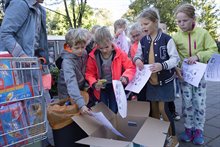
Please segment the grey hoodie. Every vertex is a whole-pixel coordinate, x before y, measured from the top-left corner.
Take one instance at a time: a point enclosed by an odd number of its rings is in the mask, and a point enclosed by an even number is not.
[[[78,106],[80,108],[85,105],[85,102],[83,97],[81,96],[80,91],[84,86],[85,84],[85,73],[87,58],[87,53],[88,52],[84,51],[82,56],[80,57],[79,57],[74,54],[68,53],[67,51],[63,50],[61,54],[62,60],[63,58],[62,64],[62,68],[61,68],[58,80],[58,95],[60,99],[69,97],[74,99],[74,100]]]

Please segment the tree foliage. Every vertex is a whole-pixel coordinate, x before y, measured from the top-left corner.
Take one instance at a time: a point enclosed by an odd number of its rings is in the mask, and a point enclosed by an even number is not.
[[[174,15],[173,17],[175,7],[181,3],[186,2],[190,2],[190,0],[136,0],[129,6],[129,10],[124,16],[128,19],[132,21],[134,21],[137,16],[146,8],[148,7],[152,7],[152,6],[158,9],[160,15],[160,19],[161,21],[166,23],[168,27],[168,31],[171,32],[176,31],[177,29],[175,22],[175,20]]]
[[[219,13],[219,9],[216,8],[216,5],[214,0],[135,0],[129,7],[129,9],[125,15],[122,17],[124,17],[131,21],[135,21],[135,19],[138,15],[144,8],[153,6],[157,8],[159,12],[161,21],[166,23],[168,27],[168,30],[171,34],[171,32],[175,32],[177,31],[177,27],[175,21],[174,13],[174,9],[179,5],[183,3],[192,3],[195,7],[197,11],[200,15],[198,17],[198,23],[203,25],[202,26],[206,29],[207,29],[214,38],[218,37],[217,36],[216,34],[219,21],[219,16],[218,18]]]
[[[79,27],[90,29],[93,25],[97,24],[102,25],[106,25],[108,26],[112,24],[112,23],[110,20],[110,13],[108,10],[104,9],[94,9],[92,8],[88,5],[85,6],[85,10],[82,17],[81,23],[76,23],[79,21],[76,21],[78,16],[77,13],[75,16],[75,22],[74,20],[74,16],[72,6],[70,2],[68,6],[67,5],[68,10],[69,18],[67,16],[64,12],[65,12],[65,8],[64,7],[60,7],[55,11],[49,10],[51,11],[47,11],[47,20],[48,34],[53,35],[64,35],[69,28],[74,27],[72,26],[71,26],[69,21],[71,20],[72,25],[75,24],[76,24],[76,28]],[[76,7],[75,9],[75,13],[76,13],[78,12],[80,8]]]
[[[219,20],[220,22],[220,17],[218,17],[220,14],[220,9],[215,7],[217,6],[216,5],[214,0],[206,1],[208,0],[194,0],[193,3],[197,11],[198,17],[197,15],[197,20],[198,24],[205,28],[207,30],[208,30],[211,35],[214,39],[217,39],[217,33],[218,25],[220,25]]]

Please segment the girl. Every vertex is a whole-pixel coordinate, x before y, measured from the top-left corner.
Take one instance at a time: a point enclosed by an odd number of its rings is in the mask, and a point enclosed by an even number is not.
[[[168,108],[168,102],[174,101],[174,80],[175,76],[174,71],[174,67],[179,63],[179,58],[174,41],[169,35],[162,33],[158,27],[160,21],[159,16],[156,9],[152,8],[145,9],[139,16],[138,20],[141,24],[143,31],[146,35],[141,39],[139,43],[137,52],[133,60],[139,69],[143,69],[144,64],[151,64],[150,69],[153,72],[146,86],[146,98],[151,102],[151,106],[152,116],[159,119],[161,114],[164,121],[170,121],[171,125],[170,130],[169,128],[169,133],[172,137],[169,137],[169,141],[174,147],[180,145],[175,134],[175,130],[174,121],[172,116]]]
[[[117,105],[114,93],[112,84],[112,80],[121,80],[123,85],[127,85],[130,80],[134,77],[136,71],[135,67],[132,62],[128,57],[126,53],[117,47],[113,44],[113,39],[111,35],[109,30],[105,26],[97,29],[95,33],[95,41],[97,45],[92,51],[89,55],[89,56],[86,69],[86,79],[89,83],[90,87],[93,87],[96,97],[98,98],[110,108],[113,112],[117,113]]]
[[[182,61],[184,58],[188,58],[187,63],[189,64],[193,64],[197,61],[204,63],[207,63],[213,53],[217,52],[217,47],[215,42],[207,31],[201,28],[195,27],[195,10],[193,6],[189,4],[183,4],[176,9],[175,15],[177,22],[177,24],[181,30],[175,34],[174,39],[179,53]],[[181,81],[180,83],[181,91],[183,99],[183,117],[185,117],[185,121],[184,126],[185,126],[185,130],[180,137],[182,141],[188,142],[193,141],[194,144],[204,144],[203,131],[205,120],[206,94],[206,83],[204,77],[200,82],[199,87],[196,87],[184,82],[179,69],[179,77]]]

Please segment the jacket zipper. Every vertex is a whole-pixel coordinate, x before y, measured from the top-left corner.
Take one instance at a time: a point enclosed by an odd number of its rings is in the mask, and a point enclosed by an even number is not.
[[[191,52],[191,36],[189,32],[188,35],[189,41],[188,39],[189,43],[189,55],[191,58],[192,53]]]

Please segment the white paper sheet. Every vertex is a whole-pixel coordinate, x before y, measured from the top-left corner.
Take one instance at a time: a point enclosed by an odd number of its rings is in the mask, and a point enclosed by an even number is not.
[[[211,58],[208,63],[205,74],[205,80],[210,81],[220,81],[220,54],[213,54]]]
[[[127,40],[125,32],[123,31],[118,37],[115,41],[115,42],[117,46],[128,54],[129,50],[129,44]]]
[[[182,64],[182,69],[184,81],[185,81],[192,85],[196,87],[198,87],[199,83],[201,80],[205,72],[207,64],[202,63],[198,62],[195,63],[197,64],[194,64],[190,65],[185,62],[188,60],[184,60]]]
[[[146,84],[150,77],[152,72],[150,71],[149,66],[151,65],[147,64],[149,65],[144,65],[144,69],[141,70],[141,71],[137,68],[135,76],[132,81],[131,80],[127,86],[126,86],[125,90],[131,91],[137,93],[139,93],[144,86]]]
[[[121,81],[117,80],[112,80],[114,92],[118,108],[118,111],[122,118],[125,118],[127,115],[127,100],[123,85],[122,85]]]
[[[124,138],[126,137],[120,133],[120,132],[116,130],[110,122],[104,115],[102,112],[98,112],[96,113],[92,112],[91,115],[101,124],[105,127],[109,129],[115,134]]]

